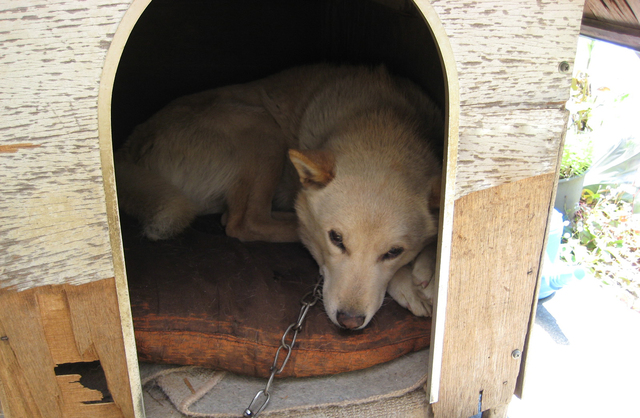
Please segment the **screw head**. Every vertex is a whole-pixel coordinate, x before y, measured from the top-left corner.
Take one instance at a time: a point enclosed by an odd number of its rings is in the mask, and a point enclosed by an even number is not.
[[[521,352],[519,349],[514,349],[511,354],[512,358],[516,359],[520,358],[522,353]]]
[[[568,61],[561,61],[558,67],[559,72],[563,73],[567,73],[570,71],[571,67]]]

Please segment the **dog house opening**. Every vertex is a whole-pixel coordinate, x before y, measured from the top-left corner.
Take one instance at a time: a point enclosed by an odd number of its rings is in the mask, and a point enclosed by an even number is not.
[[[112,91],[111,126],[113,150],[117,156],[125,146],[137,148],[129,164],[160,147],[146,134],[134,145],[125,145],[135,129],[177,98],[222,87],[252,82],[290,68],[321,64],[329,68],[378,68],[382,64],[391,77],[412,80],[442,111],[442,120],[448,115],[448,91],[439,48],[420,8],[411,0],[217,0],[152,0],[140,16],[129,36],[118,64]],[[319,277],[319,266],[313,256],[301,243],[242,240],[227,236],[231,213],[227,203],[220,213],[200,216],[170,237],[152,235],[126,208],[121,214],[121,225],[139,358],[146,361],[209,366],[257,376],[267,376],[277,344],[289,323],[296,320],[302,296],[313,287]],[[430,321],[411,314],[389,298],[366,328],[358,331],[342,331],[321,308],[308,313],[306,320],[314,325],[303,328],[297,344],[304,349],[283,376],[319,376],[368,367],[392,359],[374,344],[379,334],[403,336],[413,331],[413,340],[396,350],[394,357],[429,345]],[[196,151],[178,143],[169,153],[170,164],[198,165],[185,159],[209,159],[201,147]],[[241,118],[239,124],[243,126],[282,126],[277,117],[287,119],[286,109],[276,108],[286,114],[274,116],[273,110],[260,110],[258,119]],[[447,178],[446,122],[430,149],[438,157]],[[331,228],[327,237],[332,246],[345,251],[342,232]],[[406,248],[392,243],[376,262],[398,257]],[[147,174],[133,170],[116,181],[134,181],[152,188],[156,185],[138,180]],[[333,343],[337,351],[313,352],[313,338],[325,336],[324,347]],[[358,315],[342,312],[351,318],[336,319],[345,328],[358,328]],[[262,83],[255,91],[259,98],[276,101]],[[404,82],[400,82],[413,105],[419,99]],[[178,114],[169,112],[155,117],[159,125]],[[310,167],[301,168],[285,159],[285,164],[301,173]],[[442,189],[439,182],[435,186],[425,185],[425,193]],[[143,204],[129,211],[134,215],[146,209]],[[343,353],[352,349],[361,363]],[[226,124],[233,115],[223,114],[219,120]],[[241,169],[252,170],[261,163],[254,162]],[[233,149],[222,160],[234,160]],[[437,201],[430,213],[437,219]],[[375,355],[361,356],[362,347]],[[188,103],[201,103],[202,95]],[[192,106],[183,115],[191,118]],[[234,102],[237,108],[247,103]],[[295,138],[298,132],[287,132]]]

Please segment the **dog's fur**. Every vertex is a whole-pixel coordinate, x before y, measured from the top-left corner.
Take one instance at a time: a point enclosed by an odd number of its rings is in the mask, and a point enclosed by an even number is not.
[[[137,128],[116,156],[116,171],[121,208],[140,219],[147,237],[160,240],[179,233],[199,214],[222,212],[227,235],[246,241],[259,240],[278,242],[302,240],[314,256],[324,277],[323,297],[326,310],[333,323],[355,330],[366,326],[382,303],[386,289],[401,304],[417,315],[430,315],[435,255],[433,241],[438,229],[433,210],[438,208],[441,167],[431,144],[442,139],[442,115],[435,105],[411,82],[390,76],[382,66],[375,69],[349,66],[316,65],[296,68],[250,83],[215,89],[176,100]],[[291,211],[295,203],[296,217]]]

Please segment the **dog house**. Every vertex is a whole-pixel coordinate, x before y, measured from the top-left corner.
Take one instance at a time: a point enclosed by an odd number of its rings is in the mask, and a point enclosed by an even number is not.
[[[445,110],[446,136],[443,140],[444,191],[441,204],[438,261],[438,293],[431,325],[428,377],[423,394],[424,416],[469,417],[483,409],[490,416],[506,416],[506,407],[513,393],[522,391],[528,329],[535,309],[536,292],[564,127],[571,67],[582,15],[583,2],[485,1],[471,4],[458,1],[388,0],[143,0],[102,2],[93,0],[56,3],[20,2],[3,13],[2,138],[0,145],[0,258],[0,399],[6,415],[13,417],[145,417],[118,207],[112,155],[132,128],[175,97],[203,89],[252,80],[291,66],[322,61],[388,65],[391,71],[419,83]],[[99,383],[87,383],[88,370],[98,370]]]

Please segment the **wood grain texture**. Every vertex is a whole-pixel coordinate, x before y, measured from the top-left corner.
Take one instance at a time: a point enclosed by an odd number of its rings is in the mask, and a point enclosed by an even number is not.
[[[78,286],[69,285],[45,286],[21,292],[4,289],[0,292],[0,374],[6,397],[3,401],[3,406],[10,416],[37,418],[76,417],[133,417],[133,406],[128,384],[129,376],[124,359],[124,347],[114,279],[107,279]],[[100,361],[113,400],[94,404],[86,403],[102,399],[101,394],[82,385],[74,375],[55,375],[55,367],[60,364],[88,362]]]
[[[513,394],[520,365],[520,358],[512,358],[512,351],[523,349],[542,250],[542,245],[555,177],[553,173],[535,177],[469,194],[455,202],[454,229],[445,333],[442,373],[439,401],[433,405],[435,417],[454,417],[471,416],[477,413],[479,396],[482,391],[482,410],[509,403]]]
[[[605,41],[640,51],[640,26],[636,27],[622,26],[618,24],[584,17],[582,21],[581,34],[586,36]]]
[[[584,1],[576,0],[557,1],[553,0],[534,1],[529,0],[489,1],[435,0],[431,4],[438,13],[448,35],[458,64],[461,104],[463,108],[470,106],[524,108],[556,106],[564,104],[569,97],[570,75],[558,72],[558,65],[562,61],[573,63]]]
[[[459,98],[459,83],[455,58],[449,39],[438,15],[428,0],[416,0],[415,4],[423,15],[438,46],[442,69],[445,88],[445,130],[446,134],[444,152],[443,171],[443,182],[441,195],[438,242],[438,251],[436,265],[436,291],[437,297],[434,301],[432,316],[432,329],[429,356],[429,373],[425,385],[425,389],[429,403],[437,402],[439,395],[439,384],[442,371],[442,355],[444,347],[444,337],[451,252],[455,198],[455,190],[457,171],[460,107]],[[427,413],[431,414],[431,409],[427,407]]]
[[[66,284],[83,285],[118,275],[122,300],[126,294],[122,266],[114,269],[113,256],[120,262],[116,207],[108,138],[97,138],[110,132],[102,118],[102,135],[98,133],[98,90],[111,87],[100,86],[100,77],[112,40],[120,39],[114,49],[123,48],[129,28],[113,37],[131,1],[20,0],[0,7],[0,63],[4,67],[0,81],[0,243],[0,289],[23,290]],[[454,233],[483,226],[479,236],[498,241],[497,234],[520,230],[511,223],[523,214],[512,207],[502,222],[499,218],[485,219],[485,209],[471,195],[510,188],[514,182],[531,182],[550,173],[557,154],[556,134],[561,131],[562,106],[568,97],[570,76],[558,72],[559,61],[573,62],[583,3],[579,0],[531,0],[485,1],[435,0],[431,2],[449,39],[459,79],[460,127],[455,195],[467,204],[455,210]],[[2,362],[13,372],[10,389],[2,378],[14,416],[58,416],[61,410],[60,396],[41,399],[42,394],[60,394],[55,378],[33,383],[33,370],[48,370],[63,356],[90,358],[103,355],[90,341],[123,334],[119,328],[97,330],[91,319],[66,323],[62,301],[68,300],[55,293],[34,299],[19,298],[11,302],[35,331],[20,350],[0,350]],[[502,382],[485,380],[481,386],[455,375],[457,369],[495,377],[504,371],[500,362],[486,364],[476,355],[492,348],[502,348],[507,340],[490,335],[482,347],[470,346],[466,355],[445,364],[444,386],[451,392],[451,378],[461,387],[484,387],[487,404]],[[484,268],[507,269],[514,265],[506,254],[498,261],[476,257],[477,267],[464,264],[467,253],[459,252],[452,257],[452,273],[467,265],[466,275],[481,277],[479,287],[495,279],[486,275]],[[485,327],[501,326],[512,313],[512,304],[506,304]],[[520,262],[528,261],[529,244],[513,241],[513,251],[524,251]],[[468,306],[456,305],[448,316],[469,315]],[[3,331],[17,333],[16,324],[9,321]],[[41,306],[48,306],[45,315],[32,316]],[[477,401],[477,393],[464,399],[469,405]],[[130,319],[124,315],[126,332],[131,332]],[[478,337],[486,331],[481,326],[478,332],[464,332]],[[102,178],[105,174],[109,196],[105,196]],[[1,315],[8,315],[8,305],[2,305]],[[111,72],[113,76],[117,62],[110,62]],[[86,306],[74,308],[96,313]],[[507,388],[495,396],[504,398]],[[59,327],[62,333],[53,332],[51,327]],[[109,220],[112,237],[109,241]]]
[[[565,125],[566,111],[559,108],[547,109],[478,108],[472,114],[468,113],[461,117],[460,132],[460,141],[457,164],[456,196],[460,197],[474,190],[481,190],[508,182],[548,173],[555,172],[557,155]]]
[[[0,287],[27,288],[42,284],[85,282],[113,276],[108,239],[97,142],[97,98],[100,73],[111,38],[129,2],[94,1],[90,3],[69,1],[51,2],[23,0],[18,7],[0,11],[3,28],[3,76],[0,80],[0,97],[6,105],[0,111],[0,126],[4,147],[27,143],[38,146],[11,153],[0,153],[1,214],[0,234],[5,238],[0,242],[2,273]],[[557,71],[559,61],[573,61],[582,7],[581,1],[543,2],[516,0],[507,2],[485,1],[468,4],[460,0],[444,1],[437,0],[432,3],[448,36],[458,66],[461,110],[460,155],[456,196],[546,172],[551,154],[539,154],[523,168],[521,159],[476,158],[479,143],[496,148],[495,134],[488,129],[480,131],[476,128],[479,114],[490,125],[499,127],[504,113],[513,116],[516,109],[523,109],[518,121],[500,126],[503,136],[518,138],[523,124],[539,124],[535,117],[531,123],[524,109],[558,109],[568,96],[569,76]],[[544,151],[548,137],[535,138],[521,138],[528,143],[539,140]],[[546,125],[555,130],[555,118]],[[488,179],[481,182],[473,180],[474,176]],[[74,254],[72,266],[67,260]]]
[[[587,0],[584,9],[584,16],[585,18],[599,21],[603,23],[611,23],[620,26],[630,28],[640,29],[640,0]]]
[[[584,1],[489,1],[435,0],[431,3],[439,15],[450,42],[458,68],[461,106],[458,169],[455,189],[457,198],[472,192],[550,172],[556,157],[556,148],[563,128],[559,111],[569,97],[570,75],[558,71],[559,62],[566,61],[573,65]],[[504,148],[505,143],[509,144],[506,153],[495,159],[490,155]],[[526,161],[521,157],[528,152],[530,158]],[[551,115],[551,119],[545,120],[546,115]]]
[[[108,237],[98,141],[97,118],[97,99],[101,70],[110,40],[129,2],[97,1],[90,2],[21,0],[0,5],[1,44],[0,63],[3,69],[0,79],[0,130],[2,151],[11,150],[15,152],[0,152],[0,288],[26,289],[41,285],[68,283],[78,284],[114,276]]]
[[[81,375],[64,375],[62,376],[56,376],[57,384],[61,388],[63,407],[63,416],[66,418],[85,418],[89,417],[102,418],[122,418],[123,414],[113,402],[105,403],[90,403],[93,402],[98,402],[102,399],[102,395],[99,391],[87,389],[79,382]]]
[[[508,418],[508,404],[503,404],[491,408],[482,412],[481,418]]]

